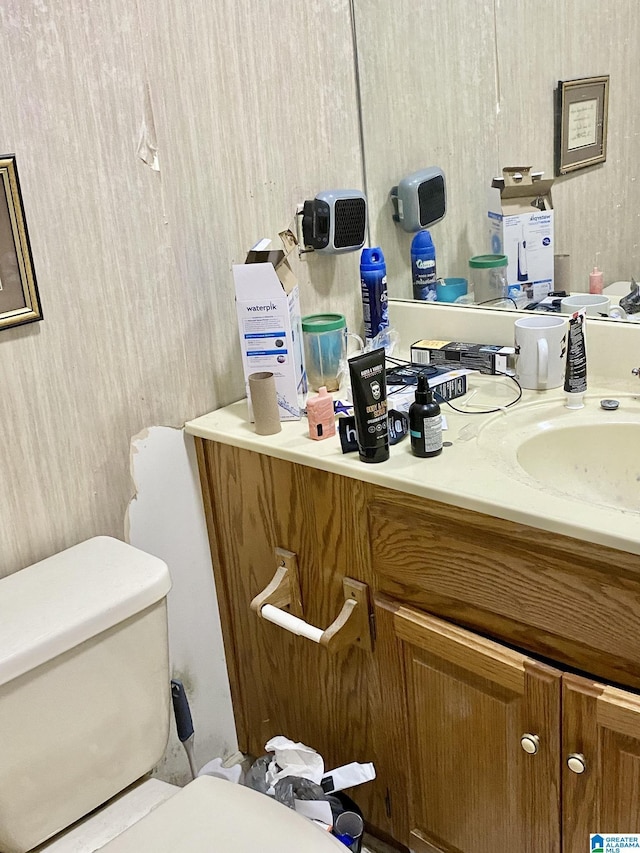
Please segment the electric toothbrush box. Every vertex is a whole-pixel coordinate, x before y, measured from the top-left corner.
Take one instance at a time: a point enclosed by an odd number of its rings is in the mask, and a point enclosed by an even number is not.
[[[270,372],[274,373],[280,421],[299,420],[302,415],[307,387],[307,383],[302,342],[301,313],[297,280],[282,250],[268,250],[269,240],[262,240],[250,250],[244,264],[233,265],[237,317],[245,381],[248,387],[248,375],[258,372]],[[253,413],[249,404],[249,416],[253,421]]]
[[[503,170],[503,177],[493,179],[490,190],[488,215],[490,244],[492,254],[505,254],[508,260],[507,278],[510,295],[515,298],[522,293],[535,300],[541,299],[554,289],[554,215],[551,191],[553,179],[542,180],[542,172],[531,173],[531,167],[508,167]]]

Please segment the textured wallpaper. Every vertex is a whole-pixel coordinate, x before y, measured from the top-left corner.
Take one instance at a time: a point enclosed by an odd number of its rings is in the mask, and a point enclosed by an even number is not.
[[[45,321],[0,333],[0,574],[6,574],[96,533],[123,536],[126,507],[135,489],[130,474],[130,439],[151,425],[175,425],[242,396],[243,386],[235,320],[231,267],[260,236],[274,237],[292,222],[296,204],[324,188],[364,188],[348,0],[315,0],[294,6],[276,0],[141,4],[115,0],[61,4],[7,0],[0,5],[4,73],[0,78],[0,153],[16,154]],[[392,223],[387,193],[404,174],[426,165],[443,165],[448,179],[449,213],[434,229],[440,274],[464,273],[469,255],[486,250],[486,192],[491,177],[504,165],[531,165],[551,175],[553,167],[553,91],[559,79],[607,73],[611,74],[608,163],[555,181],[556,251],[571,253],[576,284],[583,282],[598,250],[607,281],[637,275],[640,192],[636,155],[640,115],[633,98],[640,82],[637,38],[640,10],[635,0],[608,3],[580,0],[568,5],[551,0],[445,0],[355,0],[364,115],[365,160],[372,238],[384,248],[394,295],[410,295],[409,236]],[[296,264],[303,311],[344,310],[354,331],[361,325],[357,253],[340,257],[311,256]]]
[[[392,222],[388,192],[402,177],[426,166],[442,166],[448,182],[448,212],[445,219],[432,227],[440,275],[468,275],[468,257],[489,251],[487,203],[490,180],[506,166],[529,166],[554,176],[554,92],[559,80],[610,74],[610,86],[607,163],[557,178],[552,191],[555,213],[555,250],[570,255],[574,289],[584,290],[597,255],[607,283],[640,275],[640,189],[638,149],[640,115],[635,94],[640,87],[640,6],[636,0],[576,0],[570,4],[549,0],[433,0],[423,3],[413,0],[355,0],[362,92],[367,181],[370,204],[376,212],[371,237],[385,248],[392,295],[411,297],[410,247],[411,237]]]
[[[231,267],[260,236],[274,237],[293,220],[295,204],[333,186],[362,187],[362,168],[355,100],[355,81],[348,0],[293,5],[272,0],[257,5],[246,0],[141,3],[115,0],[50,4],[9,0],[0,5],[3,69],[0,79],[0,152],[16,155],[45,321],[0,332],[0,574],[6,574],[96,533],[123,537],[125,511],[134,489],[130,474],[130,440],[147,426],[180,424],[243,395]],[[360,323],[357,255],[334,258],[315,257],[297,264],[303,311],[344,310],[352,326]]]

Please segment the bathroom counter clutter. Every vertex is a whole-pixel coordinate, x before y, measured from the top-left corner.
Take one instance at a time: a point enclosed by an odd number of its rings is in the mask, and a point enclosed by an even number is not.
[[[636,327],[595,320],[588,329],[589,387],[582,409],[566,409],[564,391],[526,391],[516,405],[517,389],[510,379],[468,374],[468,393],[451,401],[456,408],[473,407],[474,414],[462,414],[440,405],[447,422],[442,453],[426,459],[412,455],[409,437],[390,447],[390,459],[376,464],[361,462],[357,453],[343,455],[338,437],[311,440],[306,420],[284,423],[278,434],[257,437],[244,400],[186,424],[195,441],[240,749],[258,755],[273,734],[283,732],[313,746],[332,764],[375,761],[377,778],[358,788],[356,802],[377,834],[416,851],[458,851],[505,850],[582,853],[591,833],[606,826],[617,832],[640,831],[640,807],[632,779],[640,772],[640,536],[638,521],[640,472],[635,451],[640,420]],[[405,355],[416,340],[514,342],[514,315],[394,302],[390,314]],[[617,408],[600,408],[602,399],[617,399]]]
[[[612,395],[611,388],[588,390],[584,409],[573,411],[564,407],[564,391],[524,391],[520,403],[491,415],[477,412],[506,406],[517,395],[516,385],[506,378],[470,374],[468,395],[453,401],[456,408],[470,410],[462,415],[443,403],[441,408],[448,427],[444,432],[445,451],[436,458],[420,459],[412,455],[408,437],[390,448],[390,459],[377,465],[361,462],[357,453],[342,454],[338,435],[320,442],[309,439],[307,419],[282,424],[282,432],[272,436],[257,436],[247,416],[247,404],[245,399],[186,423],[185,431],[196,436],[432,500],[640,555],[640,462],[635,450],[640,422],[640,401],[628,392],[614,393],[620,404],[616,411],[603,411],[599,401]]]
[[[377,778],[358,788],[356,801],[372,829],[416,851],[455,850],[478,853],[477,838],[487,840],[483,849],[581,853],[590,831],[602,825],[640,830],[640,807],[628,776],[637,772],[640,749],[640,569],[636,513],[617,508],[638,490],[636,468],[625,463],[637,432],[640,402],[610,388],[587,395],[583,410],[566,410],[563,394],[529,392],[512,408],[489,415],[461,415],[443,406],[448,422],[443,453],[429,459],[412,456],[407,438],[390,448],[390,459],[377,465],[360,462],[357,452],[343,457],[336,435],[320,442],[308,438],[306,421],[283,423],[281,433],[258,438],[242,401],[189,424],[196,446],[240,750],[259,756],[273,734],[283,732],[317,749],[331,765],[375,761]],[[473,376],[469,396],[453,400],[493,409],[514,399],[513,382]],[[620,399],[616,411],[599,409],[604,396]]]

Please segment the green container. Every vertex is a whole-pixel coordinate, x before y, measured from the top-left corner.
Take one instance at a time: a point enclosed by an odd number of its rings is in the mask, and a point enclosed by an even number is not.
[[[313,390],[318,391],[320,387],[326,387],[328,391],[337,391],[339,384],[339,371],[340,361],[346,357],[346,347],[347,339],[346,320],[343,314],[326,314],[308,315],[302,318],[302,326],[306,368],[309,385]]]
[[[506,298],[508,294],[507,272],[508,260],[506,255],[489,254],[473,256],[469,261],[469,278],[473,285],[475,304],[491,303]]]

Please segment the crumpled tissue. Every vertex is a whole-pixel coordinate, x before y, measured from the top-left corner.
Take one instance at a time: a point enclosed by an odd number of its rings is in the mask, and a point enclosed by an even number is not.
[[[277,781],[289,776],[294,776],[308,779],[319,785],[324,774],[324,759],[315,750],[299,742],[294,742],[283,736],[277,736],[265,743],[265,751],[275,753],[267,769],[266,780],[269,786],[268,794],[274,795],[273,787]]]

